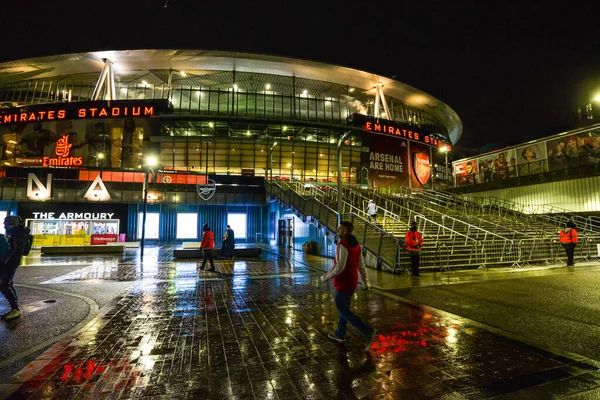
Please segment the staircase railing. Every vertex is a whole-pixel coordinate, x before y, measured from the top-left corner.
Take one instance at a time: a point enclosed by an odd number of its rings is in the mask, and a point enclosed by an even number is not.
[[[365,250],[375,257],[378,270],[384,266],[392,272],[396,272],[398,265],[398,255],[405,244],[397,238],[371,223],[361,216],[351,212],[343,216],[352,221],[355,226],[355,236],[363,239],[362,243]],[[301,215],[313,218],[316,225],[328,229],[333,235],[337,230],[337,212],[315,197],[304,197],[293,189],[299,189],[298,185],[282,182],[274,182],[265,182],[265,186],[270,195],[278,198],[281,202],[295,208]],[[317,191],[308,189],[311,194],[322,195]],[[349,203],[344,205],[348,207]]]

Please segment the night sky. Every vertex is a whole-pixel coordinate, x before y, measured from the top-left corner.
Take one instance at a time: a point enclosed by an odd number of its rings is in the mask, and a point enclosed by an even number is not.
[[[167,8],[163,7],[166,0],[40,1],[13,2],[3,5],[1,22],[3,37],[0,61],[61,53],[142,48],[181,48],[235,51],[268,54],[313,60],[365,70],[391,77],[420,89],[442,100],[456,111],[463,121],[464,132],[458,146],[476,151],[486,144],[510,145],[560,132],[577,126],[577,110],[600,92],[600,19],[598,9],[583,2],[564,2],[561,7],[550,8],[551,2],[532,2],[525,5],[508,2],[482,6],[485,2],[459,1],[389,1],[387,6],[377,6],[371,1],[351,2],[207,2],[200,0],[170,0]]]

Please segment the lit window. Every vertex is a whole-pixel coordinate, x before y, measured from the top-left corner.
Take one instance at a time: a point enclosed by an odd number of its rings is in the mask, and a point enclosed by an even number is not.
[[[197,227],[198,219],[196,213],[177,213],[177,228],[176,239],[197,239]]]
[[[159,239],[159,213],[147,213],[146,219],[145,239]],[[143,213],[138,213],[138,222],[137,237],[141,239],[142,233],[142,229]]]
[[[227,213],[227,224],[231,226],[231,228],[234,232],[235,238],[246,239],[247,237],[247,215],[243,213]]]

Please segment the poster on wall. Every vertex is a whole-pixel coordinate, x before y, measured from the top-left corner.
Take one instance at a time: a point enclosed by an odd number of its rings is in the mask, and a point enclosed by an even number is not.
[[[500,181],[517,176],[517,164],[516,153],[514,149],[498,152],[485,156],[477,158],[478,173],[476,179],[476,183],[483,183],[491,181]]]
[[[432,172],[430,154],[430,147],[416,142],[411,142],[410,144],[411,184],[413,188],[431,188],[431,182]]]
[[[468,161],[461,162],[457,162],[453,163],[454,167],[455,185],[458,186],[466,186],[473,185],[477,183],[476,179],[478,172],[478,167],[476,158]]]
[[[368,184],[370,189],[375,189],[388,186],[408,186],[408,144],[406,140],[378,135],[370,143],[369,155]]]
[[[578,167],[582,165],[597,164],[600,160],[600,130],[596,129],[583,133],[566,136],[546,141],[546,147],[549,171],[553,171]]]
[[[546,147],[544,143],[535,143],[515,149],[517,160],[517,170],[519,176],[524,176],[546,172],[544,167],[547,156]]]
[[[0,125],[0,133],[2,137],[2,151],[0,157],[4,165],[36,166],[48,166],[48,160],[69,156],[75,158],[81,158],[81,165],[92,166],[98,166],[97,154],[104,154],[103,165],[118,168],[137,168],[141,160],[143,138],[149,136],[151,128],[149,118],[117,118],[110,119],[53,120],[41,122],[35,121]]]

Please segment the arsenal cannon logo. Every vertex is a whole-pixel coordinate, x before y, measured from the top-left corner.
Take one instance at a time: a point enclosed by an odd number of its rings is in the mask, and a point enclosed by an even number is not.
[[[416,178],[420,184],[424,186],[427,183],[431,176],[431,169],[429,155],[422,153],[413,153],[413,172]]]
[[[199,197],[206,201],[207,201],[211,198],[212,198],[216,191],[216,185],[215,181],[211,179],[207,179],[207,183],[203,184],[197,184],[196,187]]]

